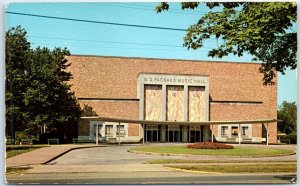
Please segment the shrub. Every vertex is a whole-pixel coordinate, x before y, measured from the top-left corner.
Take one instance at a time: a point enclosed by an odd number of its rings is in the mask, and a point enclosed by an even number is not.
[[[198,143],[187,145],[188,148],[201,149],[232,149],[235,148],[231,145],[228,145],[220,143],[204,142],[202,143]]]
[[[289,139],[290,141],[290,143],[295,144],[297,144],[297,132],[296,131],[292,132],[291,134],[289,134],[282,139]]]

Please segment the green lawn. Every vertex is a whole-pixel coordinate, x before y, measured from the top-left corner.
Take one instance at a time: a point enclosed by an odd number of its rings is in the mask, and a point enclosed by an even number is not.
[[[19,173],[27,170],[31,168],[32,167],[20,167],[16,168],[10,167],[6,167],[6,174],[15,173]]]
[[[132,148],[129,150],[145,152],[162,153],[180,154],[201,155],[210,155],[231,156],[249,156],[254,157],[265,156],[269,156],[281,154],[286,154],[293,153],[293,151],[289,150],[268,148],[264,146],[258,147],[236,147],[233,149],[222,149],[218,150],[204,149],[194,149],[188,148],[185,146],[152,146],[148,147],[138,147]]]
[[[10,145],[6,147],[6,158],[8,158],[24,153],[35,150],[39,148],[48,147],[45,145]]]
[[[244,165],[221,165],[215,166],[205,165],[185,166],[166,166],[168,167],[180,169],[184,170],[197,171],[208,172],[229,173],[266,173],[283,172],[287,172],[296,173],[297,171],[297,164],[293,163],[294,164],[264,164]]]

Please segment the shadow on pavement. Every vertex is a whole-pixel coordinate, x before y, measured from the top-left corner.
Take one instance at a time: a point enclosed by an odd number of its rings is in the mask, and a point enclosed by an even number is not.
[[[274,178],[278,178],[282,180],[289,181],[291,183],[296,183],[297,179],[297,176],[295,175],[283,175],[281,176],[274,176]]]

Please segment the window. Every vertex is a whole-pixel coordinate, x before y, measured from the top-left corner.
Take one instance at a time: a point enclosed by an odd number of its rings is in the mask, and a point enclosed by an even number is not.
[[[125,134],[125,126],[123,125],[117,125],[117,133],[116,131],[117,136],[121,135],[119,136],[125,136],[126,132]]]
[[[222,126],[221,129],[221,136],[223,137],[227,137],[228,135],[228,126]]]
[[[249,133],[248,126],[243,126],[242,129],[242,136],[248,136]]]
[[[238,136],[238,127],[232,127],[231,130],[231,136],[234,137]]]
[[[106,125],[105,128],[105,135],[108,136],[113,136],[113,125]]]

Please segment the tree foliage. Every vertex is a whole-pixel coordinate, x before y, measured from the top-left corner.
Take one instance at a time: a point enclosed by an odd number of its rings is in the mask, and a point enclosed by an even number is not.
[[[230,54],[241,56],[248,53],[254,56],[254,60],[261,61],[262,65],[259,70],[264,74],[263,80],[265,85],[270,84],[274,84],[273,78],[276,77],[276,71],[283,73],[289,67],[294,70],[297,65],[296,55],[297,49],[297,34],[293,27],[295,27],[297,19],[297,4],[294,2],[226,2],[222,3],[214,2],[210,2],[205,5],[210,8],[210,12],[200,17],[199,21],[188,28],[183,45],[189,49],[197,49],[202,47],[204,42],[208,39],[213,38],[219,39],[221,43],[218,47],[209,51],[207,56],[221,58]],[[182,9],[193,9],[198,7],[200,3],[196,2],[181,2]],[[169,9],[169,3],[161,2],[156,8],[157,13]],[[215,8],[222,9],[221,11],[216,11]]]
[[[94,116],[98,116],[98,114],[94,111],[92,107],[87,105],[84,105],[83,109],[82,110],[82,116],[89,117]]]
[[[31,49],[26,37],[26,31],[19,26],[7,31],[6,36],[6,120],[8,132],[13,135],[16,130],[21,130],[31,135],[37,135],[41,127],[46,125],[48,129],[55,131],[66,138],[71,138],[70,128],[75,129],[81,113],[81,110],[75,98],[74,93],[70,91],[70,85],[66,83],[72,77],[71,73],[65,70],[70,65],[65,57],[71,53],[66,49],[56,48],[52,51],[47,48],[41,48]]]
[[[283,121],[278,124],[278,130],[287,134],[289,134],[293,132],[296,132],[297,128],[297,107],[295,102],[292,102],[290,103],[286,101],[284,101],[279,108],[277,114],[278,115],[278,119],[283,120]]]

